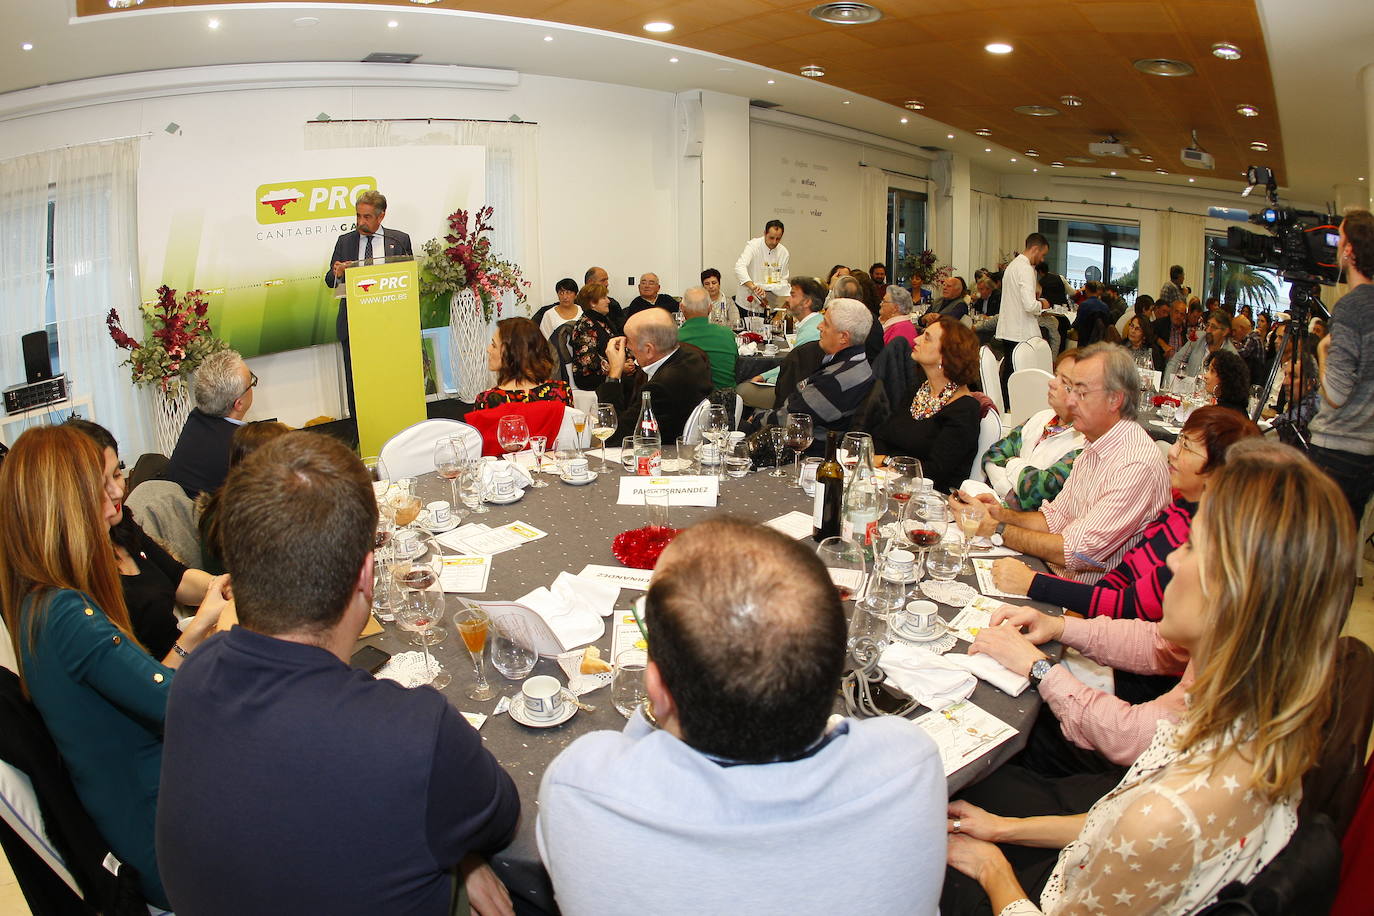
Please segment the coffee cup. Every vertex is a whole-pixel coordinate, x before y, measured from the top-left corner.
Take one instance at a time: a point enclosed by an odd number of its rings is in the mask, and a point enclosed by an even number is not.
[[[401,556],[410,556],[417,552],[420,544],[420,537],[418,532],[410,528],[398,528],[393,535],[393,543],[396,553]]]
[[[567,461],[564,466],[565,475],[570,479],[579,480],[585,479],[588,475],[588,461],[584,458],[572,458]]]
[[[427,520],[429,525],[433,527],[440,527],[449,524],[452,519],[451,507],[448,501],[434,501],[426,504]]]
[[[497,499],[507,499],[515,494],[515,482],[513,473],[510,467],[504,463],[494,468],[490,488],[490,495]]]
[[[885,574],[894,581],[904,582],[909,581],[915,576],[915,555],[908,551],[898,549],[889,551],[886,556],[886,562]]]
[[[908,603],[906,607],[906,624],[905,629],[913,635],[924,638],[935,634],[940,617],[937,605],[933,601],[921,600],[915,600]]]
[[[777,355],[778,351],[776,344],[768,343],[763,347],[763,355],[771,357]]]
[[[557,717],[563,710],[562,684],[554,676],[540,675],[528,679],[522,684],[521,689],[526,713],[531,719],[547,720]]]

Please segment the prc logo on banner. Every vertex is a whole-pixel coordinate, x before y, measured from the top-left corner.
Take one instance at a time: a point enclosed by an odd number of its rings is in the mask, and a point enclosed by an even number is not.
[[[257,189],[255,197],[255,210],[257,222],[262,225],[355,216],[355,199],[360,193],[376,188],[376,178],[365,176],[285,182],[261,185]]]

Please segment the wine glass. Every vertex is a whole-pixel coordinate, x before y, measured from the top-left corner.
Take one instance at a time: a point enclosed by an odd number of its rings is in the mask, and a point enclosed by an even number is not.
[[[864,438],[869,438],[867,434],[856,432],[848,432],[842,437],[840,449],[846,453],[841,460],[846,474],[846,481],[857,464],[861,443]]]
[[[917,459],[906,456],[894,456],[887,459],[886,466],[887,474],[886,489],[887,495],[897,504],[896,509],[899,519],[903,516],[907,503],[920,492],[923,473],[921,462]]]
[[[419,516],[422,501],[413,492],[414,479],[406,478],[397,482],[397,492],[393,493],[389,498],[391,513],[396,526],[402,528],[410,526]]]
[[[863,584],[866,567],[863,549],[853,542],[840,537],[830,537],[823,540],[818,548],[818,555],[828,570],[842,601],[850,600]]]
[[[465,459],[460,480],[460,490],[463,503],[472,514],[483,514],[490,511],[485,504],[486,483],[485,478],[485,462],[480,458],[474,459]]]
[[[774,426],[769,429],[770,438],[775,454],[775,465],[773,470],[769,472],[768,477],[780,478],[787,477],[786,473],[782,468],[782,453],[785,443],[785,429],[781,426]]]
[[[467,695],[472,700],[488,700],[497,695],[486,679],[484,672],[484,655],[490,620],[489,616],[477,605],[465,602],[463,606],[454,613],[454,621],[473,661],[476,685]]]
[[[547,447],[547,436],[531,436],[529,440],[529,446],[535,460],[535,472],[532,476],[531,487],[536,488],[544,488],[549,486],[548,482],[542,479],[542,459]]]
[[[444,689],[451,681],[451,675],[440,667],[437,671],[429,647],[432,641],[428,638],[440,615],[442,604],[441,596],[431,592],[419,591],[409,593],[403,598],[397,611],[397,619],[402,627],[415,632],[424,653],[429,684],[437,689]]]
[[[813,440],[813,419],[810,414],[802,413],[789,413],[786,418],[785,437],[787,446],[794,451],[794,466],[792,477],[795,485],[800,487],[799,470],[799,457],[802,450],[811,447]]]
[[[719,447],[723,446],[727,439],[730,431],[730,420],[729,415],[725,407],[720,405],[711,405],[707,410],[702,429],[703,438],[714,443]]]
[[[962,538],[963,561],[959,572],[963,572],[971,551],[972,543],[986,515],[986,509],[980,501],[975,503],[961,505],[955,509],[955,519]]]
[[[923,563],[930,549],[939,543],[945,534],[949,522],[947,505],[939,496],[912,497],[904,508],[902,519],[902,530],[908,542],[920,551]]]
[[[390,477],[385,464],[379,456],[370,456],[362,459],[373,485],[374,493],[379,499],[385,495],[390,486]]]
[[[609,469],[606,462],[606,442],[614,433],[618,423],[618,414],[613,404],[601,402],[596,405],[592,421],[592,437],[600,443],[602,453],[599,473],[607,473]]]
[[[435,444],[434,453],[434,463],[438,474],[449,482],[451,493],[450,505],[455,513],[460,511],[460,502],[458,490],[458,481],[461,471],[461,464],[464,453],[457,442],[451,439],[441,439]]]
[[[507,458],[513,460],[513,454],[522,450],[529,444],[530,432],[526,419],[520,414],[507,414],[498,419],[497,440],[507,454]]]

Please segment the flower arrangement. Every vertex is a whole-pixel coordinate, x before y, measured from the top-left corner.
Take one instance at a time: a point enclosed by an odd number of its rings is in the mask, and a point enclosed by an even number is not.
[[[933,250],[926,249],[918,253],[909,253],[901,259],[901,265],[909,275],[920,274],[927,283],[938,284],[953,274],[953,268],[947,265],[943,266],[939,265],[937,256]]]
[[[488,206],[476,211],[469,232],[469,213],[461,208],[448,217],[449,233],[441,239],[431,239],[422,246],[423,255],[420,260],[422,295],[453,294],[469,288],[481,299],[485,319],[489,321],[504,292],[512,291],[520,304],[526,302],[529,282],[524,279],[518,266],[511,262],[496,258],[491,251],[491,239],[485,236],[493,227],[490,222],[495,208]]]
[[[112,308],[105,319],[110,336],[118,348],[130,351],[122,365],[130,365],[133,382],[137,385],[157,385],[167,400],[175,400],[185,391],[189,378],[208,355],[228,348],[226,342],[214,336],[206,315],[208,305],[201,290],[193,290],[178,298],[176,291],[165,285],[158,288],[156,302],[142,303],[140,310],[150,334],[142,343],[123,330],[117,311]]]
[[[740,341],[744,343],[753,343],[760,346],[766,343],[763,335],[752,331],[743,332],[739,337]]]

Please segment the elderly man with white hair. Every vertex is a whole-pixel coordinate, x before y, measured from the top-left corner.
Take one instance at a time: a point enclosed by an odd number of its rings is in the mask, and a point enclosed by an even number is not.
[[[691,412],[711,391],[711,368],[706,356],[697,346],[679,342],[679,330],[671,315],[664,309],[649,308],[627,319],[624,336],[611,339],[607,347],[608,379],[597,388],[598,402],[613,404],[618,414],[617,428],[608,442],[618,447],[626,435],[633,434],[642,403],[642,395],[647,391],[658,424],[662,444],[671,444],[678,440]],[[639,368],[631,370],[627,357],[632,355]]]
[[[228,475],[232,437],[250,408],[258,378],[250,371],[237,351],[227,349],[207,356],[196,371],[193,387],[195,406],[186,421],[162,477],[180,485],[190,498],[218,489]]]
[[[776,410],[763,415],[763,422],[782,425],[788,413],[806,413],[813,417],[813,443],[808,454],[819,454],[829,429],[847,431],[851,418],[864,402],[875,379],[865,354],[864,344],[872,327],[873,317],[863,303],[855,299],[836,298],[826,306],[820,326],[819,346],[824,355],[820,367],[799,383],[795,391]]]
[[[884,346],[898,337],[905,338],[914,348],[916,332],[915,326],[912,321],[913,299],[908,289],[898,285],[887,285],[880,305],[878,317],[882,324]]]

